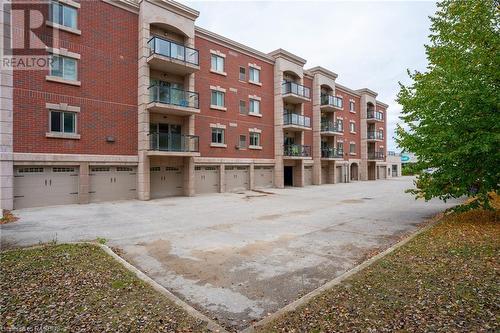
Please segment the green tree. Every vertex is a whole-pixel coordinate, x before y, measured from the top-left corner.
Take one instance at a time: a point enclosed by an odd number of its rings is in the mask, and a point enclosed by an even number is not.
[[[403,150],[415,153],[419,160],[414,167],[417,174],[416,188],[408,191],[427,200],[436,197],[444,200],[466,196],[475,198],[459,208],[466,209],[477,207],[490,208],[490,194],[494,192],[499,193],[500,175],[500,85],[500,10],[498,1],[488,0],[455,1],[445,0],[437,4],[437,12],[431,19],[430,45],[425,46],[428,64],[425,72],[407,72],[413,82],[407,86],[400,83],[400,90],[397,100],[403,107],[401,118],[406,126],[398,126],[396,141]],[[433,168],[433,173],[425,172],[428,168]]]

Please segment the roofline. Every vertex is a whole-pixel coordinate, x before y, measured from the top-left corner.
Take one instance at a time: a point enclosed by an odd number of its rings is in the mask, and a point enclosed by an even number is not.
[[[278,49],[268,53],[268,55],[272,56],[274,58],[280,58],[280,57],[297,64],[301,66],[302,67],[306,64],[306,60],[292,53],[281,48]]]
[[[171,11],[179,15],[194,21],[200,16],[200,12],[196,10],[182,4],[178,2],[170,0],[138,0],[139,4],[144,1],[151,3]]]
[[[389,108],[389,105],[385,103],[378,100],[376,100],[376,104],[380,105],[386,108],[386,109]]]
[[[316,66],[314,67],[306,70],[304,71],[309,73],[314,74],[318,73],[328,77],[334,80],[338,77],[338,74],[334,73],[334,72],[327,69],[323,67],[319,66]]]
[[[235,41],[215,33],[195,25],[195,35],[219,44],[223,46],[237,50],[250,56],[256,57],[263,61],[274,64],[275,60],[274,58],[265,53],[244,45]]]
[[[356,91],[360,94],[366,94],[371,95],[375,98],[376,98],[378,94],[375,92],[367,88],[363,88],[361,89],[357,89]]]
[[[340,88],[340,89],[345,91],[358,97],[361,97],[361,94],[357,91],[342,85],[338,83],[335,83],[336,88]]]
[[[138,14],[139,14],[139,5],[137,1],[135,0],[102,0],[103,2],[114,6],[133,13]]]

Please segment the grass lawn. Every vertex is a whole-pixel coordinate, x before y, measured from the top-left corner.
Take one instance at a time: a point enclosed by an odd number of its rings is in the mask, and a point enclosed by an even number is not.
[[[416,237],[404,246],[362,271],[352,276],[337,286],[311,300],[307,305],[287,314],[259,330],[263,332],[500,332],[500,212],[495,212],[474,211],[461,214],[451,214],[443,218],[442,222]],[[495,203],[499,209],[499,200]]]
[[[90,245],[55,245],[23,250],[13,250],[0,253],[0,332],[103,332],[107,331],[114,332],[120,331],[135,332],[200,332],[207,331],[205,323],[191,317],[173,303],[137,278],[98,247]]]

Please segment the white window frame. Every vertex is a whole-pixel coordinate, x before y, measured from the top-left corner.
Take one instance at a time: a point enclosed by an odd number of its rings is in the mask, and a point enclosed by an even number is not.
[[[79,72],[78,68],[79,66],[79,59],[75,56],[68,56],[57,53],[52,53],[51,58],[52,62],[54,58],[59,58],[62,63],[61,70],[61,75],[56,75],[52,67],[49,70],[49,74],[46,78],[47,80],[54,81],[76,85],[80,85],[80,81],[78,80]],[[74,62],[75,68],[75,76],[71,77],[65,76],[65,63],[70,61]]]
[[[349,111],[353,113],[355,113],[355,102],[351,100],[349,102]]]
[[[217,54],[211,53],[211,72],[215,73],[220,74],[226,75],[225,68],[225,57],[224,57],[219,54]],[[222,68],[219,68],[220,64]],[[215,63],[214,61],[215,59]],[[215,64],[215,68],[214,66]]]
[[[249,148],[252,149],[262,149],[262,144],[261,140],[262,140],[261,132],[253,130],[250,130],[249,133]]]
[[[227,147],[226,140],[225,131],[225,127],[217,126],[211,126],[211,147],[223,147],[223,148]],[[218,138],[220,133],[222,143],[217,141],[214,142],[213,140],[214,138],[214,131],[216,134],[216,138]]]
[[[224,91],[217,89],[211,89],[210,102],[210,107],[214,109],[223,110],[225,111],[226,110],[225,101],[225,91]],[[213,101],[213,96],[214,92],[217,95],[215,103],[217,104],[213,104],[214,100]],[[218,97],[221,96],[222,96],[222,100],[220,101]],[[222,101],[222,105],[218,103]]]
[[[55,0],[50,3],[49,14],[50,22],[58,27],[63,27],[74,31],[69,31],[75,33],[79,32],[78,27],[79,20],[78,19],[78,9],[81,4],[71,1],[55,1]],[[73,26],[67,24],[64,19],[65,17],[64,12],[65,10],[74,13],[75,25]],[[54,14],[54,7],[58,5],[59,9],[60,17],[58,17],[56,22]],[[61,18],[61,20],[58,19]]]
[[[249,114],[256,115],[261,115],[261,112],[260,107],[261,101],[257,99],[251,98],[249,100]],[[256,107],[257,105],[257,111],[256,109],[255,105]]]
[[[249,74],[248,76],[249,82],[255,84],[260,85],[262,84],[260,80],[261,80],[261,70],[262,69],[251,66],[249,68]],[[255,76],[255,74],[256,72],[258,77],[257,80],[254,80]]]
[[[352,155],[356,155],[356,143],[352,142],[349,145],[349,154]],[[355,147],[354,148],[354,149],[351,148]]]
[[[241,66],[239,67],[239,71],[238,75],[239,81],[245,82],[247,78],[247,71],[246,67]],[[241,72],[242,68],[244,71],[244,73]],[[243,78],[242,76],[243,74]]]
[[[350,129],[350,133],[356,133],[356,123],[354,121],[350,121],[349,128]]]
[[[47,137],[62,138],[78,139],[81,137],[78,133],[78,112],[61,110],[49,109],[48,116],[48,132],[46,135]],[[73,132],[66,132],[64,128],[65,124],[64,119],[65,114],[69,114],[73,116]],[[61,130],[57,131],[52,128],[52,113],[60,113],[60,122]]]

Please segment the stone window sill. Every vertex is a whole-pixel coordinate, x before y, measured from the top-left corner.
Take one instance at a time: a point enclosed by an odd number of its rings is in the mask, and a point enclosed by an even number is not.
[[[227,148],[227,144],[217,143],[211,143],[210,145],[211,147],[222,148]]]
[[[228,109],[225,107],[214,105],[210,105],[210,108],[216,110],[222,111],[226,111]]]
[[[248,83],[259,86],[262,86],[262,83],[261,82],[257,82],[251,81],[249,79]]]
[[[224,76],[227,76],[227,73],[226,72],[222,72],[216,71],[211,69],[210,72],[216,74]]]
[[[46,135],[47,138],[52,138],[69,139],[73,139],[78,140],[82,137],[78,134],[63,133],[55,132],[50,132],[46,133]]]
[[[68,80],[60,77],[52,76],[48,75],[47,77],[46,75],[46,81],[48,81],[65,84],[76,86],[81,86],[81,82],[80,81]]]
[[[258,117],[262,117],[262,114],[260,113],[255,113],[249,112],[248,115],[251,116]]]
[[[46,25],[53,28],[64,31],[74,34],[79,35],[81,35],[81,30],[69,27],[67,27],[63,25],[49,21],[46,21]]]
[[[264,149],[261,147],[263,146],[257,146],[249,145],[249,149],[260,150]]]

